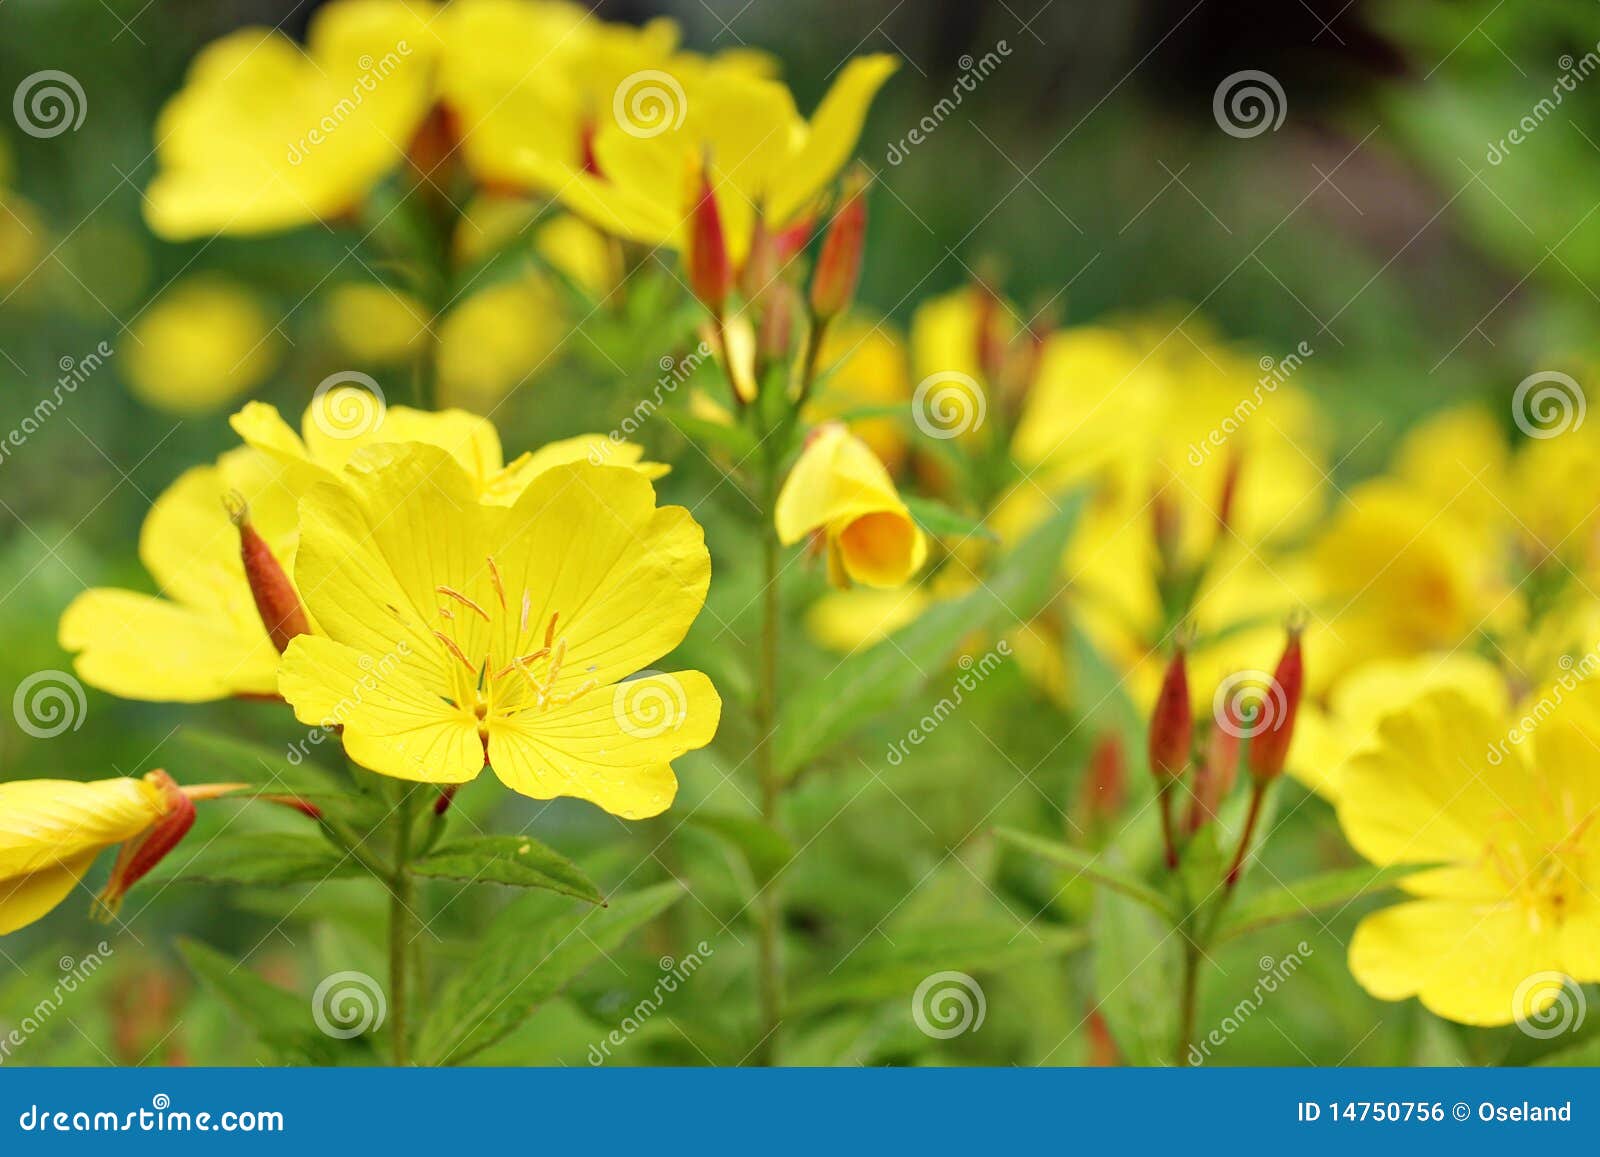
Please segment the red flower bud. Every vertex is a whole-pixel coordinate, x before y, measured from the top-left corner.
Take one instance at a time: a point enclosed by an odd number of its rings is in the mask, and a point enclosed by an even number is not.
[[[861,268],[866,224],[866,179],[857,173],[848,179],[841,204],[834,216],[823,243],[810,288],[810,301],[813,314],[819,321],[826,321],[844,311],[853,300]]]
[[[708,166],[703,166],[698,174],[694,205],[691,215],[687,254],[687,277],[692,293],[717,317],[722,317],[732,280],[732,268]]]
[[[1267,714],[1264,729],[1252,738],[1249,745],[1248,762],[1251,774],[1257,782],[1269,782],[1282,773],[1292,737],[1299,704],[1303,692],[1304,676],[1300,625],[1290,624],[1287,644],[1275,670],[1272,683],[1261,710]]]
[[[1218,722],[1213,725],[1207,738],[1203,758],[1197,769],[1189,808],[1185,822],[1185,832],[1192,834],[1216,817],[1221,803],[1232,789],[1237,779],[1242,732],[1239,724]]]
[[[1092,750],[1080,794],[1079,810],[1086,828],[1094,828],[1111,819],[1121,810],[1126,798],[1126,758],[1121,737],[1114,732],[1109,732],[1100,738]]]
[[[282,654],[294,636],[310,633],[309,623],[293,585],[269,547],[250,523],[248,507],[243,498],[235,492],[224,499],[231,520],[239,530],[243,568],[259,615],[275,648]]]
[[[155,770],[146,775],[145,780],[160,790],[167,809],[164,815],[143,832],[122,845],[108,882],[98,898],[101,914],[109,918],[116,914],[128,890],[161,861],[183,839],[195,821],[195,804],[165,771]]]
[[[1166,671],[1152,714],[1149,736],[1149,758],[1151,770],[1159,781],[1181,777],[1189,762],[1193,730],[1193,719],[1189,693],[1184,650],[1180,645],[1175,651]]]

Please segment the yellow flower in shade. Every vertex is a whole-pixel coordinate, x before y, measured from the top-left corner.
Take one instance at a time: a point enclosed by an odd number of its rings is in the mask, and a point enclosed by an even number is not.
[[[174,288],[145,310],[132,325],[124,362],[128,384],[136,395],[151,406],[181,414],[202,413],[225,405],[263,382],[279,362],[280,346],[272,318],[253,295],[235,284],[198,277]]]
[[[815,422],[842,418],[852,410],[907,404],[912,392],[904,346],[893,329],[856,315],[831,322],[826,331],[819,359],[821,387],[807,408],[807,417]],[[849,427],[895,475],[904,468],[910,446],[906,422],[893,416],[856,417],[848,422]]]
[[[1402,886],[1416,898],[1365,917],[1351,941],[1348,960],[1353,975],[1373,995],[1389,1001],[1416,996],[1434,1013],[1459,1023],[1493,1026],[1537,1016],[1561,993],[1561,975],[1581,983],[1600,981],[1600,779],[1595,774],[1596,737],[1591,718],[1580,711],[1557,711],[1515,743],[1506,717],[1459,693],[1443,689],[1424,697],[1380,725],[1377,745],[1347,764],[1338,811],[1340,823],[1355,849],[1378,865],[1443,865],[1407,878]]]
[[[864,442],[840,425],[830,424],[816,430],[785,481],[776,505],[776,526],[781,542],[790,545],[818,532],[825,537],[830,581],[841,587],[856,583],[874,587],[894,587],[907,582],[926,560],[927,542],[883,466]]]
[[[511,789],[533,798],[580,797],[626,819],[653,816],[669,807],[677,787],[670,761],[711,741],[720,717],[720,699],[701,672],[654,673],[645,669],[679,643],[704,603],[711,570],[701,529],[683,507],[656,507],[652,484],[637,471],[574,462],[539,474],[510,508],[481,503],[469,475],[437,447],[410,446],[370,452],[335,486],[318,486],[302,501],[302,540],[294,576],[323,635],[300,635],[289,644],[279,686],[303,723],[342,727],[343,747],[354,761],[376,772],[406,780],[446,784],[472,781],[487,765]]]
[[[476,498],[509,505],[535,476],[554,464],[590,458],[657,477],[667,467],[644,461],[641,448],[593,434],[555,443],[504,464],[498,434],[488,420],[458,411],[429,413],[402,407],[381,408],[367,391],[339,386],[311,404],[297,434],[269,404],[249,403],[231,419],[245,445],[184,473],[153,505],[140,534],[140,556],[160,594],[101,588],[85,591],[65,610],[58,628],[61,647],[77,654],[76,670],[87,683],[128,699],[197,702],[236,696],[276,696],[279,655],[263,623],[241,559],[240,535],[223,503],[236,494],[248,508],[250,522],[280,566],[292,573],[298,538],[297,501],[313,484],[338,481],[345,466],[361,448],[386,442],[424,442],[448,451],[468,475]]]
[[[781,231],[807,220],[820,196],[851,158],[870,102],[898,64],[887,54],[855,58],[845,66],[809,121],[799,115],[787,86],[755,73],[744,59],[725,61],[679,56],[647,75],[626,77],[635,87],[613,86],[592,141],[590,164],[559,160],[533,146],[517,156],[525,180],[551,189],[569,208],[611,234],[645,243],[684,249],[693,210],[700,198],[699,171],[706,164],[729,255],[736,268],[747,257],[758,216],[768,230]]]
[[[194,803],[164,772],[154,771],[142,779],[120,778],[95,781],[28,780],[0,783],[0,936],[36,921],[60,904],[80,881],[102,851],[119,843],[125,846],[100,901],[113,912],[128,889],[180,840],[194,821]]]
[[[353,283],[339,286],[330,293],[325,303],[325,319],[328,330],[343,352],[365,365],[378,366],[406,362],[422,352],[429,319],[424,305],[410,294],[376,283]]]
[[[304,49],[276,31],[253,27],[236,31],[206,47],[193,63],[183,89],[166,104],[156,125],[158,171],[146,194],[145,217],[158,236],[177,240],[215,233],[260,234],[338,217],[354,209],[384,175],[400,163],[432,102],[430,75],[439,40],[430,27],[434,6],[407,0],[340,0],[316,12]]]

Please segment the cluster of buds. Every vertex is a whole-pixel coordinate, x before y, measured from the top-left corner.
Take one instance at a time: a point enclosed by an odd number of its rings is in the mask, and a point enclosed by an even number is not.
[[[1056,327],[1056,319],[1048,305],[1028,320],[1014,319],[1013,312],[995,287],[996,277],[981,272],[975,279],[973,288],[977,303],[975,331],[976,363],[1006,422],[1001,425],[1008,430],[1020,416],[1028,395],[1036,381],[1046,341]]]
[[[1284,770],[1305,681],[1300,623],[1290,622],[1287,640],[1256,718],[1242,719],[1239,706],[1231,696],[1218,694],[1220,715],[1197,742],[1184,647],[1178,647],[1168,665],[1151,716],[1148,745],[1149,766],[1155,781],[1162,822],[1166,861],[1170,869],[1178,866],[1181,840],[1192,836],[1215,818],[1237,781],[1241,758],[1251,779],[1251,801],[1241,839],[1224,881],[1229,888],[1236,882],[1246,858],[1265,792]],[[1190,799],[1180,828],[1174,817],[1174,797],[1177,787],[1187,785]]]

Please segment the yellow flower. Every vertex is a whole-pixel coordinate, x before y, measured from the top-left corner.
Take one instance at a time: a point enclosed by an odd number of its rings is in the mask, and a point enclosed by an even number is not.
[[[253,525],[283,568],[292,572],[298,537],[296,502],[313,484],[338,481],[345,465],[361,448],[386,442],[425,442],[447,450],[467,473],[477,498],[509,505],[541,471],[561,462],[589,458],[656,476],[666,467],[643,461],[641,448],[593,434],[558,442],[504,464],[499,436],[488,420],[458,411],[428,413],[395,406],[384,411],[367,391],[339,386],[311,404],[298,435],[269,404],[249,402],[231,421],[246,445],[184,473],[153,505],[140,536],[140,558],[161,592],[157,595],[103,588],[85,591],[66,609],[59,626],[59,644],[77,655],[76,670],[87,683],[126,698],[156,701],[199,702],[234,696],[276,696],[279,655],[262,623],[241,562],[239,535],[222,503],[235,493],[247,503]]]
[[[912,395],[905,350],[897,334],[886,324],[851,315],[833,322],[826,330],[819,359],[821,388],[807,408],[807,419],[817,422],[838,419],[857,408],[904,405]],[[903,469],[910,448],[906,423],[891,416],[853,418],[847,425],[895,475]]]
[[[515,278],[494,284],[471,295],[450,312],[439,327],[438,377],[441,396],[449,403],[486,413],[511,391],[551,365],[572,333],[564,302],[543,272],[531,271]]]
[[[181,283],[144,311],[130,328],[132,340],[125,356],[126,377],[132,391],[150,405],[180,414],[202,413],[228,403],[263,382],[277,364],[280,349],[273,322],[258,300],[242,287],[204,277]]]
[[[842,588],[853,582],[875,587],[895,587],[907,582],[921,567],[927,555],[927,543],[885,469],[863,441],[838,424],[818,428],[785,481],[776,505],[776,527],[781,541],[788,546],[818,531],[825,536],[830,580]]]
[[[405,0],[342,0],[317,11],[304,49],[273,29],[243,28],[207,46],[194,61],[184,87],[162,110],[156,126],[158,172],[147,192],[145,211],[150,227],[163,238],[178,240],[215,233],[258,234],[334,218],[353,210],[385,174],[399,164],[431,103],[430,76],[438,38],[429,26],[434,6]]]
[[[1353,975],[1373,995],[1389,1001],[1415,996],[1438,1016],[1473,1025],[1502,1025],[1541,1013],[1559,994],[1562,974],[1581,984],[1600,980],[1600,844],[1596,841],[1600,780],[1595,774],[1595,734],[1579,712],[1558,712],[1514,743],[1505,716],[1455,691],[1434,692],[1380,724],[1378,746],[1348,764],[1337,815],[1356,850],[1377,864],[1443,864],[1404,881],[1415,898],[1364,918],[1351,942],[1348,959]]]
[[[574,157],[562,162],[536,145],[519,152],[520,170],[528,181],[550,188],[571,209],[609,233],[648,244],[684,248],[693,208],[699,198],[698,173],[709,160],[711,184],[731,260],[740,267],[749,251],[756,219],[778,232],[807,219],[820,195],[851,158],[870,102],[898,64],[890,55],[858,57],[845,66],[809,122],[799,115],[787,86],[753,72],[745,60],[707,60],[683,55],[604,94],[608,105],[592,139],[592,165],[587,169]]]
[[[341,350],[362,364],[378,366],[405,362],[421,353],[429,319],[424,305],[411,295],[377,283],[353,283],[339,286],[330,293],[325,304],[327,326]]]
[[[370,453],[335,486],[316,487],[302,502],[302,542],[295,573],[311,614],[326,635],[294,638],[284,656],[279,687],[303,723],[341,727],[349,757],[379,774],[428,783],[466,783],[488,766],[511,789],[537,799],[575,795],[625,818],[644,818],[667,809],[677,788],[670,761],[711,741],[720,715],[720,699],[701,672],[640,673],[679,643],[704,602],[711,569],[700,528],[682,507],[657,507],[650,482],[636,471],[579,463],[556,466],[538,475],[510,508],[480,503],[471,477],[438,448],[414,445]]]
[[[193,807],[163,772],[153,772],[143,779],[119,778],[89,782],[34,780],[0,783],[0,935],[10,933],[45,916],[68,896],[103,850],[149,833],[169,815],[175,818],[161,851],[169,850],[193,820]],[[125,854],[105,897],[113,905],[137,877],[132,869],[153,866]]]

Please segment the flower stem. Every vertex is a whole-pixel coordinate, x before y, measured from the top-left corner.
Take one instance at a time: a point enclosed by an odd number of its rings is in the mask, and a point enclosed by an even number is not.
[[[390,1017],[393,1063],[397,1067],[409,1065],[409,1021],[411,942],[414,937],[414,881],[409,869],[413,800],[411,784],[403,786],[396,814],[394,857],[389,883],[391,896],[389,933]]]
[[[1197,993],[1201,953],[1198,945],[1185,931],[1185,944],[1181,985],[1178,1030],[1174,1060],[1177,1066],[1184,1067],[1189,1064],[1188,1057],[1194,1037],[1197,1014]]]
[[[1250,803],[1244,827],[1236,853],[1225,877],[1224,885],[1226,889],[1231,891],[1240,876],[1259,818],[1268,783],[1260,781],[1253,781]]]
[[[772,827],[778,827],[782,790],[773,742],[778,712],[778,658],[781,612],[778,584],[781,554],[775,523],[775,510],[778,464],[770,454],[764,478],[763,527],[763,616],[759,697],[757,705],[758,746],[756,763],[760,780],[763,819]],[[781,953],[782,903],[778,880],[774,877],[763,886],[756,898],[758,929],[758,983],[762,1037],[755,1052],[759,1063],[766,1066],[778,1064],[784,983]]]

